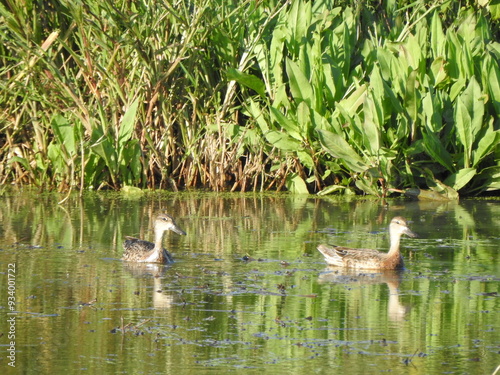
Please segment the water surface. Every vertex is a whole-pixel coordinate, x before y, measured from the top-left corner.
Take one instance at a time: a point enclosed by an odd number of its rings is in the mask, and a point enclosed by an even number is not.
[[[293,196],[227,195],[183,193],[128,199],[115,194],[94,194],[57,204],[58,196],[2,195],[0,217],[0,334],[0,367],[10,373],[97,373],[150,374],[232,373],[236,370],[245,373],[299,374],[338,371],[368,374],[390,373],[427,374],[491,374],[500,363],[500,334],[499,297],[500,265],[498,258],[500,207],[497,201],[462,201],[458,203],[421,203],[399,200],[377,201],[341,201]],[[402,244],[407,270],[401,273],[347,272],[326,267],[316,245],[323,242],[385,250],[388,245],[386,226],[395,215],[407,216],[419,238],[404,238]],[[152,216],[159,211],[169,211],[188,235],[167,234],[165,244],[177,261],[172,266],[127,264],[120,260],[124,235],[152,239]],[[15,369],[8,366],[9,333],[8,266],[15,263],[15,317]]]

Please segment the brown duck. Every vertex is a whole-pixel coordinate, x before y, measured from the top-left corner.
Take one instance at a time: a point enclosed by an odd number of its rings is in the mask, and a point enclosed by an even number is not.
[[[186,235],[186,233],[176,224],[174,219],[168,214],[161,213],[156,217],[154,226],[155,234],[155,243],[128,236],[127,235],[123,245],[125,251],[122,259],[126,261],[157,263],[173,263],[173,256],[162,246],[164,231],[171,230],[181,235]]]
[[[386,253],[371,249],[356,249],[334,245],[320,244],[317,248],[323,255],[328,265],[361,269],[374,269],[387,270],[400,269],[404,268],[404,264],[402,256],[400,252],[400,240],[402,235],[405,234],[411,237],[417,237],[417,235],[408,228],[408,221],[404,218],[399,216],[393,218],[389,226],[390,244],[389,252]]]

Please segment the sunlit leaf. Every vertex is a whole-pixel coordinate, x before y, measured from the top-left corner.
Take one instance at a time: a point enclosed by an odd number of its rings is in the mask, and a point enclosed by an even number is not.
[[[254,75],[245,73],[233,68],[227,69],[226,75],[228,80],[233,80],[244,86],[249,88],[253,90],[258,93],[262,97],[266,97],[266,89],[263,81]]]
[[[357,179],[355,182],[356,187],[357,187],[361,190],[367,194],[377,196],[381,195],[380,194],[374,181],[367,180],[363,179]]]
[[[430,92],[428,92],[426,96],[422,99],[422,109],[425,116],[427,128],[434,132],[439,132],[442,128],[442,109],[443,105],[440,98]]]
[[[119,147],[123,147],[127,141],[131,138],[135,126],[137,107],[138,109],[139,98],[136,98],[126,111],[121,121],[120,126],[118,137],[118,143]]]
[[[300,146],[299,142],[295,140],[285,133],[280,132],[276,131],[270,131],[265,134],[266,138],[271,145],[280,149],[284,151],[293,151],[297,150]]]
[[[294,121],[288,118],[279,110],[273,107],[269,107],[272,120],[278,123],[281,128],[285,130],[288,135],[300,141],[304,139],[305,135],[301,132],[298,124]]]
[[[290,85],[290,89],[295,100],[299,102],[304,101],[311,107],[314,101],[313,96],[314,94],[313,89],[309,81],[303,72],[296,63],[289,59],[287,59],[286,62],[287,69],[287,73],[289,78]]]
[[[245,109],[249,112],[248,113],[254,120],[259,126],[262,132],[262,133],[266,133],[269,129],[269,125],[267,120],[266,119],[265,114],[268,111],[264,112],[263,110],[258,102],[253,100],[252,98],[248,98],[247,102],[249,102]]]
[[[470,162],[472,151],[472,144],[474,140],[472,132],[472,121],[468,111],[460,96],[456,102],[455,112],[454,113],[455,123],[458,135],[458,137],[464,148],[464,167],[467,168],[470,166]]]
[[[436,87],[441,83],[447,78],[447,74],[445,68],[445,63],[446,63],[444,58],[440,56],[433,61],[430,68],[434,81],[434,86]]]
[[[487,84],[490,97],[491,96],[493,105],[497,114],[500,114],[500,72],[499,61],[494,61],[490,56],[486,56],[484,63],[485,68],[482,70],[485,70],[487,75]],[[498,7],[500,10],[500,2]]]
[[[448,177],[444,182],[447,185],[458,191],[463,188],[466,184],[470,182],[477,172],[475,168],[464,168],[453,174]]]
[[[418,112],[418,92],[416,88],[417,82],[416,83],[417,75],[417,71],[413,70],[408,76],[406,83],[406,89],[404,101],[406,110],[415,124],[417,120]]]
[[[314,162],[310,154],[307,152],[303,150],[297,150],[296,152],[299,159],[302,164],[306,167],[312,170],[313,168],[314,170]]]
[[[367,95],[363,106],[364,118],[362,126],[363,126],[363,132],[364,146],[369,150],[372,155],[375,155],[378,151],[380,147],[380,131],[379,124],[381,124],[381,120],[382,119],[378,118],[377,107],[374,102],[371,95]]]
[[[293,193],[298,194],[309,194],[306,183],[304,181],[298,174],[294,173],[293,174],[289,174],[286,178],[286,185],[288,190]]]
[[[325,187],[325,188],[317,193],[317,195],[322,196],[326,195],[342,190],[343,190],[347,187],[340,185],[332,185]]]
[[[485,191],[489,191],[500,190],[500,167],[494,166],[495,167],[490,167],[482,170],[478,176],[482,184],[480,188],[481,188],[480,192]]]
[[[353,116],[361,105],[363,104],[366,95],[367,85],[361,85],[352,93],[348,97],[341,100],[339,104],[346,112],[349,116]]]
[[[327,130],[317,129],[320,141],[325,150],[333,156],[342,159],[346,166],[354,172],[363,172],[368,168],[363,160],[341,135],[333,133]]]
[[[77,150],[76,149],[75,132],[74,128],[64,116],[58,114],[52,118],[51,125],[57,140],[60,145],[64,145],[64,147],[68,154],[68,156],[72,156],[76,154]]]
[[[476,148],[474,149],[472,154],[473,160],[473,167],[477,166],[482,160],[486,156],[492,152],[500,143],[500,130],[494,131],[492,124],[490,124],[484,134],[480,138]]]
[[[446,39],[444,34],[440,17],[439,12],[435,11],[432,18],[431,25],[431,31],[430,33],[431,43],[430,43],[434,58],[442,57],[445,53],[445,45]]]
[[[471,121],[470,128],[471,135],[474,139],[481,129],[483,124],[484,108],[484,96],[482,92],[481,88],[475,78],[476,77],[472,77],[468,85],[460,97],[463,102],[470,116]]]

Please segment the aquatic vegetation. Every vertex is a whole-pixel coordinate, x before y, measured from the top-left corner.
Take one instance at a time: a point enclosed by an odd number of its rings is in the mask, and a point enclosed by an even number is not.
[[[175,4],[149,1],[89,1],[83,6],[67,0],[39,3],[31,0],[21,3],[6,2],[0,6],[0,129],[0,181],[66,191],[134,186],[141,188],[178,188],[203,187],[218,191],[287,190],[298,193],[358,193],[385,196],[393,189],[425,188],[436,179],[463,195],[481,193],[500,189],[499,150],[500,78],[499,5],[474,2],[374,2],[292,1],[182,1]]]

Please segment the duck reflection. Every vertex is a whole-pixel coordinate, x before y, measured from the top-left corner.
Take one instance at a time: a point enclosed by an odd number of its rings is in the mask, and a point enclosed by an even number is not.
[[[324,283],[330,283],[354,285],[372,285],[385,283],[389,289],[387,317],[392,321],[400,321],[404,319],[405,315],[409,312],[410,308],[402,304],[399,299],[399,287],[401,283],[403,271],[399,270],[358,270],[329,266],[319,275],[319,282]]]
[[[152,290],[152,304],[155,309],[165,309],[170,308],[173,302],[173,297],[170,295],[162,291],[162,281],[170,267],[168,266],[157,263],[143,263],[123,262],[124,269],[136,279],[138,280],[138,285],[142,287],[141,289],[148,292]],[[152,284],[153,285],[152,289],[147,287]]]

